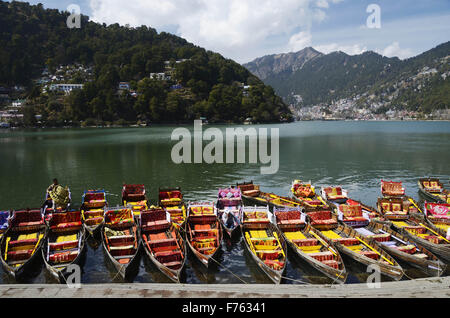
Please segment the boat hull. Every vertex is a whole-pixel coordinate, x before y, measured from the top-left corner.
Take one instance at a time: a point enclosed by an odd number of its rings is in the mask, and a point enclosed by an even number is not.
[[[245,246],[252,258],[258,266],[258,267],[273,283],[277,284],[281,283],[282,276],[286,268],[286,261],[284,267],[280,270],[276,270],[272,269],[263,263],[262,260],[257,257],[252,251],[246,239],[244,239]],[[287,262],[287,245],[284,237],[282,232],[275,226],[271,222],[267,226],[273,231],[277,233],[279,239],[282,246],[283,251],[286,256],[286,260]],[[246,230],[246,225],[242,225],[241,228],[242,233],[244,234]]]

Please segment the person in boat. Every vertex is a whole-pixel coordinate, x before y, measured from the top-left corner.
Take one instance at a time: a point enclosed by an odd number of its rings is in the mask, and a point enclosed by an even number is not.
[[[234,220],[233,216],[231,212],[227,212],[226,222],[226,226],[229,228],[232,228],[234,224]]]
[[[47,189],[47,191],[48,193],[52,191],[55,187],[59,185],[58,181],[55,177],[53,180],[53,182]]]

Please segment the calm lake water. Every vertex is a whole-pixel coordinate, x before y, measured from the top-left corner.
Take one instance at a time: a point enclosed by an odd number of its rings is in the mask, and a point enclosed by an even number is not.
[[[156,203],[159,186],[181,186],[186,200],[215,200],[218,188],[251,179],[261,186],[262,190],[289,196],[290,183],[295,179],[311,180],[315,186],[341,185],[348,190],[350,196],[374,206],[380,194],[380,178],[404,181],[407,194],[419,200],[417,178],[424,176],[436,176],[442,178],[447,185],[450,174],[450,122],[298,122],[284,125],[242,126],[246,128],[279,128],[280,138],[280,169],[275,175],[260,175],[260,164],[174,164],[171,159],[171,149],[176,142],[171,141],[171,133],[177,126],[157,126],[144,128],[52,129],[29,131],[0,131],[0,210],[39,207],[43,202],[45,190],[54,177],[71,189],[74,206],[80,205],[83,190],[102,188],[107,190],[109,205],[119,205],[122,183],[145,183],[150,201]],[[270,283],[259,271],[246,251],[241,237],[232,241],[224,240],[219,260],[222,265],[206,271],[189,256],[185,272],[185,281],[189,283],[242,283]],[[82,283],[121,282],[105,260],[101,244],[90,238],[82,275]],[[328,279],[303,262],[289,258],[284,283],[329,283]],[[139,271],[133,282],[167,282],[143,255]],[[366,280],[365,268],[344,257],[347,268],[350,272],[348,284]],[[54,283],[42,264],[27,282],[42,283]],[[409,277],[425,277],[421,272],[405,266]],[[0,283],[14,283],[2,271]],[[216,126],[222,130],[239,126]]]

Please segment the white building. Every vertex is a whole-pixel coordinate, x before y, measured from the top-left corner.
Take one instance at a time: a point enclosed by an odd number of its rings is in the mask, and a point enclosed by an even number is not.
[[[68,93],[69,92],[76,89],[82,89],[84,85],[82,84],[54,84],[50,85],[50,91],[60,91]]]

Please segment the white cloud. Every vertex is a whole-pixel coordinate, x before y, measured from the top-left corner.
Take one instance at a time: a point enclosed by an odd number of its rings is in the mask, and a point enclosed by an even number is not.
[[[397,57],[401,59],[403,59],[408,58],[413,56],[413,54],[412,50],[408,49],[404,49],[400,48],[399,42],[395,41],[384,49],[381,53],[383,55],[387,57]]]
[[[341,51],[347,54],[352,55],[357,55],[367,51],[367,47],[366,46],[362,46],[358,44],[350,45],[340,45],[336,43],[332,43],[330,44],[320,45],[314,46],[315,49],[322,53],[327,54],[336,51]]]
[[[301,31],[301,32],[295,34],[290,37],[288,47],[291,52],[295,52],[300,50],[311,45],[312,36],[309,32],[305,32]]]
[[[326,18],[325,10],[329,5],[327,0],[190,0],[90,0],[92,21],[110,24],[115,23],[134,26],[146,25],[161,30],[167,30],[169,26],[175,26],[178,35],[195,44],[220,53],[227,57],[232,58],[240,62],[245,62],[258,56],[276,52],[267,52],[273,50],[278,52],[292,48],[301,49],[310,44],[311,40],[310,31],[313,23],[318,23]],[[278,43],[277,47],[270,48],[270,39],[277,38]]]

